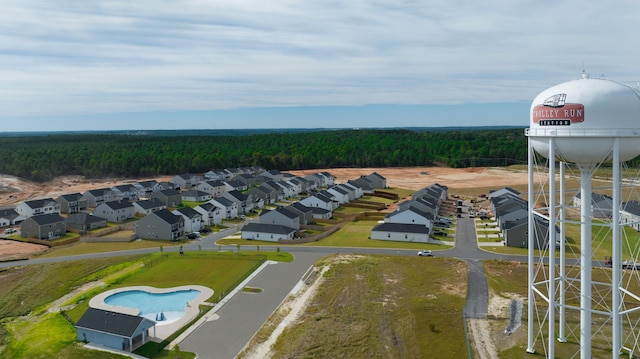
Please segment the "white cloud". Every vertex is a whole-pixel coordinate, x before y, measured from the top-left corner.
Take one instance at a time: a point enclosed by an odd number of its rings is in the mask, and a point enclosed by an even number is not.
[[[324,105],[403,104],[528,101],[543,89],[558,82],[578,77],[584,63],[587,70],[613,79],[634,82],[640,80],[636,59],[640,57],[634,14],[640,13],[640,1],[625,1],[614,5],[606,2],[472,1],[266,1],[55,1],[26,1],[0,3],[0,105],[3,117],[131,111],[192,110],[228,108]]]

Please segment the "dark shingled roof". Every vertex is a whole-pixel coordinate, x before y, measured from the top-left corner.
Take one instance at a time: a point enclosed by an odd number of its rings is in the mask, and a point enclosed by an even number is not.
[[[395,232],[398,233],[408,233],[429,234],[429,229],[425,225],[421,224],[411,224],[389,223],[383,223],[375,226],[372,230],[373,231]]]
[[[251,222],[246,225],[241,229],[242,231],[253,232],[267,233],[278,234],[282,234],[287,235],[296,231],[296,229],[289,227],[281,225],[275,224],[269,224],[255,223]]]
[[[155,323],[148,319],[142,317],[102,310],[94,308],[89,308],[76,324],[76,328],[84,328],[129,338],[135,334],[137,328],[144,323],[149,328],[153,327]]]

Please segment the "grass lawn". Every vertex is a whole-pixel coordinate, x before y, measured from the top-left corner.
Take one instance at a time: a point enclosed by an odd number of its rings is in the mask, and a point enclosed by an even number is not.
[[[317,293],[299,321],[285,330],[274,345],[274,358],[466,358],[466,351],[464,325],[461,313],[465,302],[467,274],[466,265],[457,259],[383,256],[337,256],[325,259],[325,264],[335,260],[324,276]]]
[[[70,256],[82,254],[96,253],[117,251],[134,249],[149,248],[155,248],[177,246],[184,243],[177,242],[163,241],[142,240],[138,241],[124,242],[107,242],[89,243],[79,242],[49,250],[37,257],[41,258],[45,258],[65,256]]]
[[[338,231],[332,235],[317,242],[304,244],[304,246],[323,246],[346,247],[384,248],[415,249],[447,249],[452,247],[444,245],[417,243],[412,243],[388,241],[376,240],[369,239],[371,234],[371,230],[377,223],[377,221],[371,221],[362,220],[348,223]]]

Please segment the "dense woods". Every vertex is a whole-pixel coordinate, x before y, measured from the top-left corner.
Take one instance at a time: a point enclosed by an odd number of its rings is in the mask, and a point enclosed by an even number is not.
[[[256,134],[243,136],[191,136],[104,134],[99,133],[77,134],[52,134],[40,136],[9,136],[0,138],[0,173],[12,175],[37,181],[45,181],[60,175],[82,175],[88,178],[123,177],[142,177],[169,174],[205,172],[209,169],[259,165],[265,168],[282,170],[339,167],[380,167],[444,165],[454,167],[485,166],[500,166],[526,162],[527,144],[523,129],[429,131],[395,130],[342,130],[310,132]]]

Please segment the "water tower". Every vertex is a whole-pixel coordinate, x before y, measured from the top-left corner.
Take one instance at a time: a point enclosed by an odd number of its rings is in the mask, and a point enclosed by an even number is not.
[[[621,204],[622,164],[640,155],[640,91],[624,84],[606,79],[583,75],[581,79],[565,82],[545,90],[536,97],[531,105],[530,126],[525,133],[528,137],[529,155],[528,294],[528,337],[527,352],[543,351],[548,358],[555,358],[556,345],[565,345],[562,356],[567,348],[577,348],[572,357],[591,359],[594,342],[600,354],[605,346],[612,351],[612,357],[617,358],[624,352],[640,356],[638,327],[640,322],[640,295],[630,292],[640,281],[629,280],[635,271],[622,271],[622,236],[624,224],[620,220]],[[610,217],[602,221],[593,221],[592,182],[595,170],[604,165],[612,171],[612,181],[608,179],[612,196]],[[571,218],[566,199],[565,169],[571,166],[578,171],[580,210]],[[611,248],[597,248],[598,252],[610,253],[611,269],[605,267],[604,258],[592,256],[594,240]],[[579,229],[579,239],[572,247],[565,244],[567,226]],[[533,216],[539,216],[548,220],[543,232]],[[578,248],[573,255],[567,255],[567,248]],[[608,240],[593,239],[601,232]],[[538,159],[547,159],[544,165],[537,164]],[[533,177],[541,174],[542,181]]]

